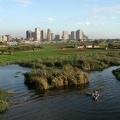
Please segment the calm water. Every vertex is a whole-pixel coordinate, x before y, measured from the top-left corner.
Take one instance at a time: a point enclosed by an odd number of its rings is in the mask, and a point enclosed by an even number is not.
[[[91,72],[90,74],[91,80],[90,84],[86,87],[78,90],[70,90],[72,89],[53,91],[49,91],[43,94],[44,93],[39,93],[34,90],[29,90],[25,84],[24,86],[24,76],[21,74],[28,71],[32,70],[28,68],[24,68],[17,65],[9,65],[7,66],[1,66],[0,69],[0,89],[1,87],[6,90],[10,89],[14,90],[15,93],[13,99],[20,103],[10,107],[5,113],[0,115],[0,120],[92,120],[90,119],[97,120],[119,120],[120,118],[120,81],[116,80],[114,76],[113,76],[111,72],[114,68],[115,69],[119,67],[111,67],[102,71],[103,72]],[[104,88],[104,90],[99,92],[100,94],[99,101],[96,102],[92,100],[91,96],[87,96],[83,93],[86,91],[92,90],[96,88],[100,88],[100,87]]]

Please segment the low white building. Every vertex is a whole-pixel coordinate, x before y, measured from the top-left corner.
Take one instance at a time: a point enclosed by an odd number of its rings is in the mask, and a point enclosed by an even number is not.
[[[6,42],[7,40],[7,36],[1,36],[0,38],[0,42]]]

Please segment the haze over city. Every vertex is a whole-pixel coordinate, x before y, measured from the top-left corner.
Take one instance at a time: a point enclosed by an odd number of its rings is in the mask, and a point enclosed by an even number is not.
[[[46,30],[49,28],[56,34],[61,34],[63,30],[65,30],[69,32],[72,31],[79,29],[83,30],[86,35],[90,38],[92,39],[96,39],[103,38],[101,39],[111,38],[109,39],[116,38],[120,38],[120,33],[119,35],[120,27],[120,1],[118,0],[67,0],[0,0],[0,36],[7,34],[11,34],[14,37],[25,37],[26,35],[26,30],[34,30],[35,27],[40,27],[40,29],[42,29]]]

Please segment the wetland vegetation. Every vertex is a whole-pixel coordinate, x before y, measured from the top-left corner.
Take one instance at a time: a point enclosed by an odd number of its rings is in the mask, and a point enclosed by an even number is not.
[[[42,90],[64,86],[73,85],[78,85],[87,84],[90,82],[90,78],[87,72],[95,70],[102,70],[110,66],[119,66],[120,64],[120,52],[118,43],[116,48],[116,44],[113,49],[110,47],[115,45],[111,44],[103,43],[99,43],[99,44],[102,49],[88,49],[86,48],[80,49],[68,46],[73,46],[76,44],[74,43],[64,43],[54,44],[52,43],[50,44],[33,45],[12,46],[10,47],[0,48],[1,53],[0,57],[1,61],[0,60],[0,65],[14,64],[18,64],[22,66],[33,68],[33,72],[25,73],[24,75],[26,79],[25,82],[29,87],[36,88]],[[2,91],[1,93],[0,91],[0,98],[2,98],[0,101],[1,105],[3,104],[1,111],[1,112],[9,107],[9,104],[4,97],[7,94]],[[77,45],[82,44],[80,43],[76,43]],[[88,43],[86,44],[90,44],[92,43]],[[108,47],[108,49],[105,48]]]
[[[115,75],[116,79],[120,80],[120,68],[117,69],[112,71],[113,74]]]
[[[12,94],[13,96],[13,91],[10,91],[10,90],[6,92],[2,89],[0,89],[0,113],[1,113],[8,109],[10,104],[11,104],[11,103],[10,99],[9,99]]]

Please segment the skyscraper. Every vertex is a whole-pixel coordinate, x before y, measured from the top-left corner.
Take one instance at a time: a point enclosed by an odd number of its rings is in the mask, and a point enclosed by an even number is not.
[[[61,39],[61,35],[55,35],[55,40],[60,40]]]
[[[34,38],[34,32],[30,31],[32,30],[27,30],[26,33],[26,39],[29,40],[33,40]]]
[[[55,38],[54,33],[51,33],[51,40],[54,40]]]
[[[46,34],[44,30],[42,30],[41,33],[41,40],[45,40],[46,38]]]
[[[76,31],[71,31],[71,40],[76,40]]]
[[[68,38],[68,31],[63,31],[63,40],[67,40]]]
[[[35,28],[35,40],[40,41],[41,35],[40,28],[38,27],[39,28]]]
[[[83,40],[83,36],[84,34],[82,30],[77,30],[76,33],[76,40]]]
[[[47,40],[50,41],[51,41],[51,29],[48,29],[47,32]]]

